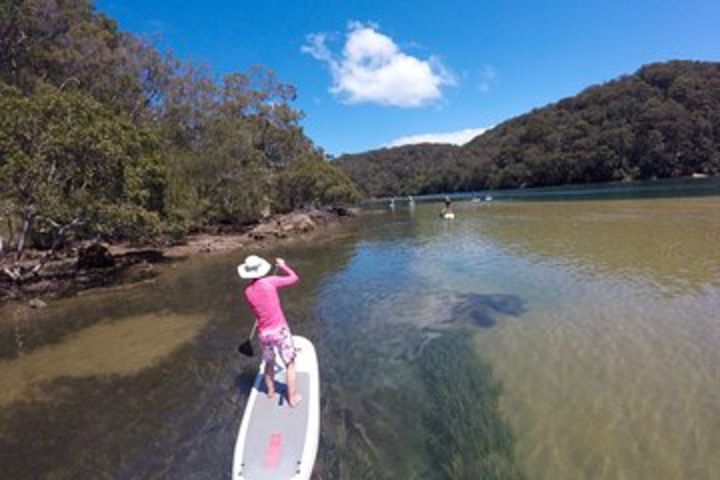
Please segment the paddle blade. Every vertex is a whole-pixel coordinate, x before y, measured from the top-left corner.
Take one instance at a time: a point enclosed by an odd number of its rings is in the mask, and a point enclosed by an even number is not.
[[[250,339],[249,339],[244,342],[238,346],[238,351],[242,354],[248,356],[252,356],[254,355],[254,351],[253,346]]]

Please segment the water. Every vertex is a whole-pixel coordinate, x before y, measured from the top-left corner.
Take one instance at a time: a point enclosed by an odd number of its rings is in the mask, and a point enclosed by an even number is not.
[[[375,213],[313,245],[286,247],[280,253],[301,273],[301,283],[282,294],[293,330],[314,340],[319,354],[322,382],[322,434],[316,479],[354,478],[720,479],[720,254],[720,196],[681,198],[526,202],[458,203],[456,221],[438,220],[439,204],[399,205],[395,212]],[[228,478],[233,444],[256,363],[234,352],[251,325],[233,269],[247,251],[224,256],[194,259],[168,269],[153,287],[62,300],[43,311],[2,311],[0,323],[0,462],[5,478]]]

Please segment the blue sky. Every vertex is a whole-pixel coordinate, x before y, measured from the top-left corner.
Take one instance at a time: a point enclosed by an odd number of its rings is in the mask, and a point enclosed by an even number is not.
[[[315,143],[333,154],[362,151],[386,145],[411,141],[418,134],[432,134],[421,139],[462,141],[474,132],[581,91],[586,87],[632,72],[644,64],[672,59],[720,60],[720,1],[633,1],[565,1],[445,1],[415,0],[411,2],[334,0],[292,1],[262,0],[151,1],[130,0],[98,0],[97,8],[117,19],[122,29],[154,38],[161,48],[170,48],[181,58],[208,65],[216,75],[245,70],[255,63],[273,68],[282,81],[297,86],[299,95],[295,106],[307,114],[302,126]]]

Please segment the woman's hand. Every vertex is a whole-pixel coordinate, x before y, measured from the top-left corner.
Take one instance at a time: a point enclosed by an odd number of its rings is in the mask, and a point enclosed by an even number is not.
[[[281,267],[285,265],[285,260],[281,258],[277,258],[276,257],[275,262],[278,267]]]

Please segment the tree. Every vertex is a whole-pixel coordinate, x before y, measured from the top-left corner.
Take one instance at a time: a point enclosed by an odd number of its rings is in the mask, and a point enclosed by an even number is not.
[[[207,225],[215,223],[242,225],[257,220],[269,205],[272,192],[271,179],[262,152],[256,149],[253,143],[252,125],[246,118],[217,119],[205,125],[196,150],[186,151],[175,159],[172,181],[173,204],[190,224],[200,224]]]
[[[153,103],[158,101],[169,79],[172,64],[148,44],[133,36],[120,31],[113,19],[95,11],[92,3],[87,0],[1,0],[0,5],[0,80],[17,87],[25,94],[32,94],[46,88],[61,88],[70,84],[119,112],[126,112],[135,122],[149,114]]]
[[[340,169],[316,154],[309,154],[303,156],[293,165],[283,172],[278,183],[278,197],[283,209],[291,209],[310,204],[326,204],[330,203],[355,202],[360,196],[348,176]]]
[[[240,225],[256,221],[280,205],[278,183],[302,156],[319,154],[299,124],[304,114],[291,106],[297,95],[294,87],[280,81],[272,70],[259,65],[217,81],[209,70],[162,53],[138,37],[120,30],[114,20],[96,10],[91,0],[0,0],[0,112],[0,180],[11,186],[0,192],[1,214],[19,224],[17,258],[21,257],[28,241],[51,250],[68,234],[136,239],[162,229],[179,235],[191,228],[223,224]],[[347,177],[332,170],[324,181],[337,181],[336,193],[329,193],[332,185],[324,187],[324,197],[345,197]]]
[[[0,182],[4,187],[0,194],[0,203],[21,221],[21,226],[16,249],[16,261],[21,259],[29,238],[49,238],[51,251],[62,243],[68,233],[79,232],[85,236],[138,237],[158,227],[159,215],[164,209],[165,180],[157,140],[151,132],[136,127],[125,117],[116,114],[90,97],[77,91],[58,90],[26,97],[16,89],[1,84],[0,89]]]
[[[263,151],[268,167],[274,170],[285,168],[301,155],[313,149],[312,144],[299,127],[299,122],[303,117],[303,113],[292,108],[289,103],[296,99],[296,90],[293,86],[279,82],[273,70],[260,66],[254,66],[246,73],[235,73],[225,76],[221,88],[222,94],[221,113],[224,118],[246,118],[251,120],[254,127],[254,140],[257,148]]]

